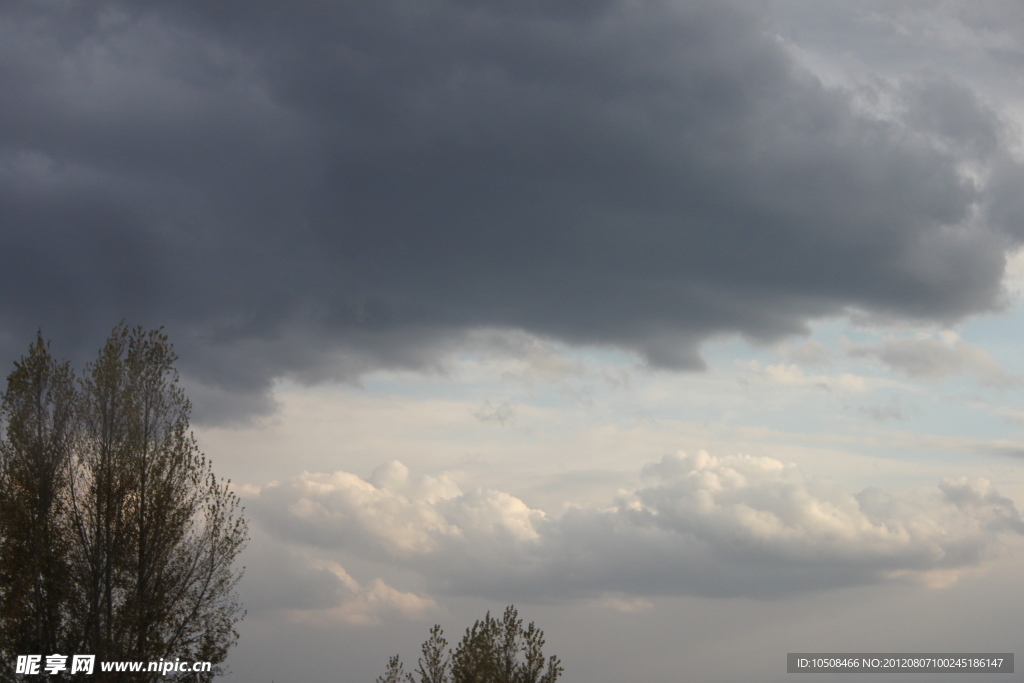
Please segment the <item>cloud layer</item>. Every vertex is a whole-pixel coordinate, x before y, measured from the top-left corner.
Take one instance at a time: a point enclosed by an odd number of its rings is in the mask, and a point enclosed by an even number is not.
[[[257,615],[275,611],[291,621],[339,622],[353,624],[374,624],[383,617],[397,614],[407,618],[416,618],[437,605],[433,601],[410,592],[399,591],[379,578],[362,584],[354,578],[337,562],[310,557],[300,552],[281,550],[261,539],[255,554],[249,553],[250,566],[246,573],[247,610]]]
[[[912,378],[935,381],[963,373],[971,375],[983,384],[998,387],[1006,387],[1020,384],[1020,378],[1012,375],[985,350],[967,343],[952,331],[945,331],[936,338],[923,336],[915,338],[889,338],[878,344],[849,344],[847,348],[848,356],[875,358],[894,370]]]
[[[644,483],[603,508],[572,508],[555,516],[532,508],[508,493],[492,490],[462,490],[448,478],[416,477],[397,461],[378,469],[368,481],[346,472],[302,475],[266,486],[250,504],[262,525],[282,543],[402,566],[420,575],[432,591],[514,599],[569,599],[615,595],[687,594],[722,597],[766,597],[907,578],[933,583],[945,583],[997,554],[1008,538],[1024,533],[1024,521],[1013,503],[984,480],[946,480],[936,490],[898,495],[872,487],[855,493],[828,481],[806,477],[795,467],[772,459],[743,456],[715,457],[703,452],[667,456],[643,469]]]
[[[478,3],[470,0],[297,2],[133,3],[111,0],[82,5],[46,0],[2,5],[0,23],[0,282],[9,295],[0,306],[4,350],[14,355],[39,325],[73,356],[89,353],[117,320],[166,326],[183,351],[183,369],[209,387],[208,418],[269,409],[260,399],[275,377],[352,376],[372,366],[425,367],[478,327],[519,329],[573,343],[619,346],[663,367],[700,367],[699,342],[725,332],[768,340],[804,330],[808,319],[855,309],[890,316],[946,321],[999,306],[1005,249],[1019,240],[1018,164],[1001,151],[1008,135],[998,115],[965,86],[945,78],[915,78],[874,94],[892,104],[883,114],[866,112],[851,92],[826,87],[792,59],[753,4],[630,0]]]

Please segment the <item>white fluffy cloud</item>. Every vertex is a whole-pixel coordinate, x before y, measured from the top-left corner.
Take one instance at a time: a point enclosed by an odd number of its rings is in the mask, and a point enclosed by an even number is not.
[[[348,473],[304,474],[263,488],[253,506],[264,525],[282,540],[412,569],[437,591],[508,598],[630,596],[680,593],[719,596],[766,596],[907,578],[946,582],[997,553],[1007,538],[1024,533],[1024,522],[1014,504],[983,480],[944,480],[936,489],[896,495],[873,487],[855,493],[827,480],[806,477],[797,467],[770,458],[743,456],[714,457],[705,452],[670,455],[642,469],[643,483],[602,508],[572,508],[557,517],[543,513],[506,492],[478,489],[463,491],[448,477],[413,476],[397,461],[385,466],[367,480]]]

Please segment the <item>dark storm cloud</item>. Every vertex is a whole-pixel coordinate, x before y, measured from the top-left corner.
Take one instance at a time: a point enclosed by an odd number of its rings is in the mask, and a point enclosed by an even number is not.
[[[201,378],[226,414],[268,408],[259,400],[275,377],[351,376],[373,366],[428,366],[472,327],[517,328],[579,344],[613,345],[634,350],[658,366],[699,367],[698,343],[712,335],[734,333],[761,340],[801,332],[810,318],[854,309],[888,316],[948,320],[999,306],[1004,251],[1018,236],[1020,166],[999,152],[1006,134],[997,116],[962,85],[941,78],[905,84],[890,119],[869,117],[842,91],[826,88],[792,61],[747,3],[364,1],[360,2],[74,3],[48,1],[5,3],[0,14],[0,279],[5,290],[0,319],[8,356],[18,352],[38,325],[73,357],[91,352],[117,320],[167,326],[182,354],[185,374]],[[966,161],[991,173],[987,185],[961,172]]]

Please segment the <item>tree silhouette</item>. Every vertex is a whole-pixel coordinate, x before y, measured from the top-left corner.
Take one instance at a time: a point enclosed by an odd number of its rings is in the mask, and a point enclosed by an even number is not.
[[[489,612],[468,629],[454,651],[449,651],[440,624],[431,629],[429,639],[422,644],[422,653],[415,673],[406,673],[398,655],[390,658],[386,672],[377,679],[377,683],[554,683],[563,672],[560,660],[554,656],[545,659],[542,648],[545,644],[544,633],[531,622],[525,629],[514,606],[508,606],[500,620],[492,618]]]
[[[234,590],[243,573],[232,565],[247,541],[247,527],[237,499],[225,482],[217,480],[189,430],[190,404],[179,386],[173,364],[176,358],[165,333],[115,327],[95,362],[87,366],[77,384],[68,365],[56,363],[39,335],[28,356],[15,364],[0,406],[4,425],[0,453],[0,605],[13,607],[0,615],[0,675],[15,681],[9,665],[17,654],[94,654],[97,661],[175,659],[212,662],[212,671],[203,673],[95,672],[91,681],[205,681],[222,672],[221,664],[238,637],[234,627],[242,615]],[[50,680],[72,680],[65,671]]]

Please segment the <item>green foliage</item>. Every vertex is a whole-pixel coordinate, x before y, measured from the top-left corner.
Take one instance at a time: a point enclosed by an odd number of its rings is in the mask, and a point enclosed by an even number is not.
[[[233,590],[242,574],[232,566],[247,540],[247,528],[236,497],[214,474],[189,430],[190,404],[177,383],[172,347],[163,332],[118,327],[78,381],[67,364],[56,364],[40,336],[11,374],[0,407],[4,429],[0,444],[0,594],[0,678],[17,680],[9,669],[17,654],[95,654],[97,661],[175,659],[213,662],[213,672],[203,674],[95,673],[94,681],[209,680],[222,671],[219,666],[238,637],[234,627],[242,615]]]
[[[492,618],[489,612],[469,628],[453,652],[449,650],[440,625],[435,625],[430,632],[430,638],[424,642],[416,673],[419,678],[404,672],[398,655],[391,657],[386,674],[379,678],[377,683],[398,683],[402,681],[410,683],[554,683],[563,672],[560,660],[555,656],[545,659],[543,652],[544,634],[532,622],[525,628],[514,606],[509,606],[500,620]]]

